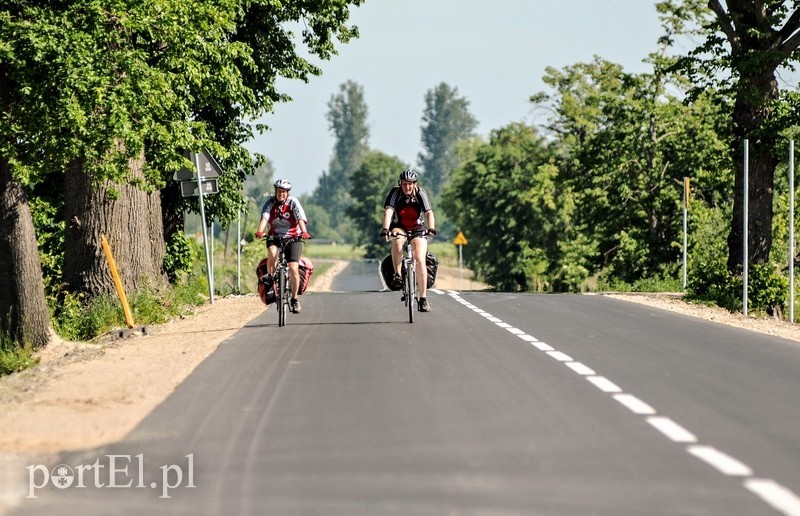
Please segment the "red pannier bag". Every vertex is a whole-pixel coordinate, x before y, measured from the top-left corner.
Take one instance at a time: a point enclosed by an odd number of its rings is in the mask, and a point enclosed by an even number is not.
[[[298,265],[300,277],[300,285],[298,295],[303,294],[306,290],[310,282],[310,278],[313,273],[314,269],[313,264],[309,258],[305,257],[301,257]]]
[[[256,271],[258,282],[258,293],[260,298],[265,305],[269,305],[275,302],[277,298],[277,292],[272,277],[268,276],[267,267],[267,258],[263,258],[256,267]]]

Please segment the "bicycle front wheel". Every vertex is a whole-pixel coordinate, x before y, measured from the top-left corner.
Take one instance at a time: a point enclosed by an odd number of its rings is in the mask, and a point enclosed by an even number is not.
[[[287,284],[287,276],[285,268],[281,268],[279,273],[278,282],[278,312],[279,322],[278,320],[279,327],[283,327],[286,322],[286,312],[288,299]]]
[[[414,306],[416,299],[416,272],[414,262],[407,264],[407,267],[405,276],[406,282],[405,288],[406,292],[406,304],[408,308],[409,323],[414,323]]]

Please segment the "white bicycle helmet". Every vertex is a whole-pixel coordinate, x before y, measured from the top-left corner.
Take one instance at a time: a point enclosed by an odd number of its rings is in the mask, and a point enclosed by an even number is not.
[[[418,178],[417,173],[412,169],[405,169],[400,175],[400,180],[402,181],[413,182],[417,182]]]
[[[290,182],[286,179],[279,179],[275,181],[273,185],[275,189],[279,188],[283,189],[287,191],[290,191],[292,186]]]

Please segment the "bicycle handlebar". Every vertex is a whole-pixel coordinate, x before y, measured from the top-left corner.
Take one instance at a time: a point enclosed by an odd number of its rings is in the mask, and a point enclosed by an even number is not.
[[[415,232],[408,232],[404,233],[398,232],[394,233],[390,232],[386,237],[388,239],[393,239],[397,240],[402,239],[410,240],[416,238],[424,238],[428,240],[432,239],[435,235],[429,235],[427,229]]]
[[[265,234],[259,239],[263,240],[267,240],[271,238],[278,238],[280,242],[284,244],[302,240],[302,236],[285,237],[287,236],[271,235]]]

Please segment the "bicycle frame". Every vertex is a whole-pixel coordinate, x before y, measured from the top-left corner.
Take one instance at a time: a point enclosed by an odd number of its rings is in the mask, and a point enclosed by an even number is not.
[[[419,292],[417,282],[417,274],[416,272],[417,262],[413,254],[412,240],[415,238],[427,238],[427,232],[419,232],[410,234],[397,233],[388,237],[392,239],[405,239],[405,254],[402,261],[401,269],[401,273],[403,288],[403,294],[402,299],[408,310],[409,324],[414,322],[415,303],[419,306]]]
[[[286,325],[286,314],[289,307],[291,293],[289,277],[289,269],[285,254],[285,247],[290,243],[298,239],[296,237],[286,238],[281,237],[279,240],[279,250],[274,277],[277,287],[277,298],[278,324],[280,328]]]

